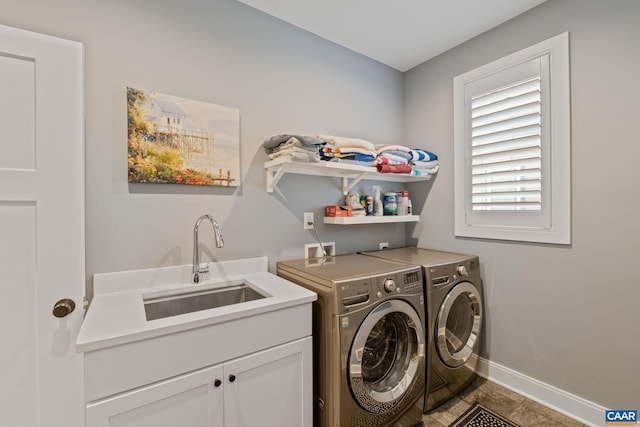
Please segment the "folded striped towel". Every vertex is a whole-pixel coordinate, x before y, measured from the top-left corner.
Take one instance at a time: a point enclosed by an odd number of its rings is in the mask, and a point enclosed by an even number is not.
[[[436,160],[439,158],[435,154],[423,149],[415,149],[415,148],[410,150],[409,154],[411,155],[411,159],[409,160],[418,161],[429,161]]]

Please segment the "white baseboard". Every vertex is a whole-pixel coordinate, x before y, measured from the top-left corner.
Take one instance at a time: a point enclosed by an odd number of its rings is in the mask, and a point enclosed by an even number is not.
[[[560,389],[483,358],[478,356],[478,375],[505,387],[541,404],[587,425],[595,427],[604,425],[605,408],[599,405]]]

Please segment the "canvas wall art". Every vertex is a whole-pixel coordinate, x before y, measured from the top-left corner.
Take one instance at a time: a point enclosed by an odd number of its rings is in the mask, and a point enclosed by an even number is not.
[[[128,143],[128,182],[221,186],[240,186],[239,110],[238,109],[127,87]]]

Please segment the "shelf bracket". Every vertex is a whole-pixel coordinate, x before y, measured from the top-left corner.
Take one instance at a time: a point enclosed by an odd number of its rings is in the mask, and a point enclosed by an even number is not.
[[[285,173],[285,167],[282,165],[277,168],[278,169],[268,168],[266,169],[267,193],[273,193],[274,189],[279,181]]]
[[[367,174],[367,172],[363,172],[352,178],[351,182],[349,184],[349,178],[347,177],[343,177],[342,179],[343,183],[342,187],[343,195],[347,195],[350,190],[364,178]]]

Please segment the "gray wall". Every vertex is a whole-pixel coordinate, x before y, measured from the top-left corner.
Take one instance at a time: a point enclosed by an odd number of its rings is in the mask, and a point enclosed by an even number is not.
[[[638,303],[640,296],[637,264],[640,253],[640,235],[637,175],[640,144],[637,122],[640,116],[638,74],[640,67],[640,25],[640,2],[634,0],[597,1],[573,0],[551,0],[521,16],[407,72],[405,80],[405,137],[410,145],[427,144],[442,156],[440,172],[422,211],[425,221],[410,233],[409,241],[425,246],[480,255],[484,278],[486,318],[484,358],[609,408],[637,408],[640,394],[640,371],[637,361],[640,353]],[[572,134],[572,246],[525,244],[454,237],[452,78],[457,75],[565,31],[570,31]]]
[[[221,224],[227,245],[205,255],[217,260],[266,255],[272,260],[301,257],[303,244],[315,241],[312,233],[302,230],[302,212],[311,211],[321,218],[324,205],[337,203],[341,196],[336,179],[286,175],[273,196],[265,192],[263,139],[280,132],[327,133],[366,138],[378,143],[402,143],[429,148],[441,155],[441,170],[434,182],[409,184],[415,210],[423,219],[419,224],[345,227],[317,225],[323,241],[336,241],[339,253],[376,249],[379,241],[388,241],[393,248],[407,243],[480,255],[486,287],[486,319],[484,357],[602,405],[615,408],[636,407],[640,388],[637,302],[640,298],[636,262],[640,253],[636,173],[640,149],[637,127],[640,93],[637,83],[640,3],[634,0],[553,0],[461,46],[403,74],[230,0],[192,0],[184,3],[165,0],[30,0],[3,0],[0,23],[84,42],[85,47],[86,105],[86,260],[88,293],[94,273],[190,263],[192,226],[199,215],[210,212]],[[452,77],[564,31],[570,31],[572,80],[573,244],[567,247],[454,238],[453,234]],[[176,186],[128,185],[126,177],[126,85],[241,109],[241,187],[232,190]],[[357,189],[369,192],[372,182],[365,182]]]
[[[95,273],[191,263],[192,253],[192,231],[197,216],[208,212],[219,221],[226,242],[223,249],[212,248],[203,258],[219,260],[268,255],[272,269],[276,260],[303,257],[303,244],[316,242],[313,234],[302,226],[303,212],[314,211],[322,241],[335,241],[338,253],[377,249],[382,240],[399,247],[405,243],[405,225],[363,226],[325,226],[321,221],[325,206],[343,201],[338,179],[285,175],[276,194],[266,194],[263,164],[267,159],[261,144],[266,138],[279,133],[328,134],[365,138],[377,143],[400,143],[402,139],[402,77],[401,73],[232,0],[191,0],[187,3],[165,0],[81,0],[39,1],[4,0],[0,23],[83,42],[85,47],[86,110],[86,265],[88,290],[91,294],[91,277]],[[126,86],[238,108],[240,112],[242,186],[234,190],[173,185],[127,184]],[[201,228],[201,242],[214,246],[209,226]],[[372,182],[363,182],[357,190],[371,192]]]

